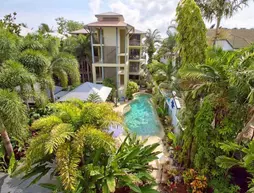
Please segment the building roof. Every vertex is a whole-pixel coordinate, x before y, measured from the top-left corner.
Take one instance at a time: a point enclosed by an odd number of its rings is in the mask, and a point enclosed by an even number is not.
[[[132,26],[122,21],[99,21],[91,23],[90,23],[85,26],[92,27],[125,27],[129,26],[133,27]]]
[[[81,29],[74,31],[70,32],[70,34],[89,34],[89,31],[86,29]]]
[[[248,46],[253,43],[254,43],[254,29],[229,29],[222,28],[220,31],[219,40],[227,40],[232,47],[232,48],[237,49],[243,48]],[[207,36],[211,38],[213,38],[215,34],[215,29],[209,29],[207,33]]]
[[[95,84],[90,82],[85,82],[76,88],[60,98],[56,101],[66,101],[72,99],[79,99],[83,101],[85,101],[88,99],[89,95],[93,93],[97,93],[104,102],[105,102],[112,89],[112,88],[104,86],[99,84]]]
[[[112,12],[106,12],[104,13],[94,15],[97,17],[100,16],[123,16],[123,15],[118,13]]]
[[[19,35],[23,37],[27,36],[28,34],[32,34],[36,32],[31,29],[21,26],[20,27],[20,34]]]
[[[144,34],[147,33],[140,30],[134,29],[134,31],[131,31],[130,34]]]

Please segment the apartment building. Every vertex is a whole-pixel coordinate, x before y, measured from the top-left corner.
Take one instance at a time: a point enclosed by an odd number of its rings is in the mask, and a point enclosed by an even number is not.
[[[146,61],[143,55],[143,47],[141,41],[145,34],[141,31],[137,30],[131,25],[125,22],[123,15],[116,13],[110,12],[95,15],[98,21],[88,24],[84,27],[90,32],[91,41],[92,59],[92,74],[94,83],[102,83],[105,78],[110,78],[114,80],[118,88],[119,93],[118,93],[120,97],[125,96],[125,92],[127,87],[128,80],[139,80],[140,74],[141,64]]]

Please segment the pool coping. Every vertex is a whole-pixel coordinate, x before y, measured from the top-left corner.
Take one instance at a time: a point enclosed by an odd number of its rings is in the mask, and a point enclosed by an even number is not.
[[[154,111],[155,111],[155,115],[158,121],[160,128],[160,133],[157,135],[153,135],[155,136],[163,138],[165,134],[163,125],[162,124],[159,116],[158,115],[155,105],[151,99],[151,97],[149,100],[152,106]],[[134,98],[123,106],[123,110],[122,114],[123,116],[131,110],[131,106],[130,109],[126,112],[124,112],[124,110],[128,105],[129,107],[131,103],[134,102],[135,99],[137,95],[143,94],[144,95],[150,95],[152,97],[153,95],[149,93],[139,92],[135,93],[133,95]],[[146,136],[150,137],[150,135],[145,136],[143,137],[148,137]],[[152,134],[151,138],[153,136]]]

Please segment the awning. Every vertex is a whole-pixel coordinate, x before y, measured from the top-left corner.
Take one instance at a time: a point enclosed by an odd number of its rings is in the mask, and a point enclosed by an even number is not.
[[[90,82],[85,82],[87,83],[84,83],[79,86],[65,95],[58,99],[57,101],[66,101],[72,99],[79,99],[83,101],[86,101],[88,98],[90,94],[97,93],[104,102],[105,102],[110,93],[112,89],[112,88],[104,86],[99,84],[95,84]]]

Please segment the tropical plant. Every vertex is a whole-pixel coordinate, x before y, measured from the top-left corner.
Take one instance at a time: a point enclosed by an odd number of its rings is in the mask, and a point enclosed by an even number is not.
[[[0,64],[4,61],[10,59],[15,59],[17,58],[20,44],[20,40],[17,35],[12,33],[5,29],[0,27]]]
[[[206,39],[206,27],[202,18],[200,10],[194,0],[184,0],[179,2],[176,12],[177,32],[177,45],[182,62],[183,65],[195,64],[199,63],[200,64],[204,63],[206,58],[206,50],[207,46]]]
[[[219,35],[219,30],[221,22],[224,16],[226,18],[231,18],[234,14],[243,8],[243,7],[248,5],[248,0],[226,0],[228,1],[222,0],[214,0],[210,1],[204,0],[195,0],[198,5],[200,8],[205,19],[206,18],[209,22],[213,21],[215,18],[216,22],[216,27],[214,39],[214,45],[213,43],[214,46]]]
[[[33,44],[27,44],[26,47],[27,49],[22,52],[19,58],[19,60],[24,66],[28,68],[30,72],[36,74],[42,90],[49,88],[50,90],[51,100],[54,101],[54,91],[53,93],[55,83],[53,78],[56,77],[61,82],[61,86],[65,88],[67,87],[69,82],[69,77],[71,85],[76,86],[80,83],[79,65],[76,59],[73,55],[59,51],[58,41],[54,38],[49,38],[49,40],[33,46]],[[38,50],[32,50],[29,48],[34,46],[38,48]]]
[[[38,174],[40,175],[31,182],[35,183],[48,172],[60,179],[60,185],[42,184],[43,187],[48,187],[55,191],[74,192],[80,192],[84,191],[95,192],[113,192],[117,189],[126,186],[136,192],[143,192],[150,190],[149,186],[152,186],[152,178],[149,173],[149,162],[155,160],[158,153],[154,151],[158,144],[146,146],[136,138],[130,137],[126,138],[120,147],[117,147],[117,143],[107,131],[111,124],[122,124],[122,118],[115,112],[110,104],[102,103],[83,103],[82,101],[77,100],[68,102],[52,104],[55,113],[37,120],[32,124],[32,129],[37,131],[37,136],[33,137],[30,142],[30,146],[27,151],[23,166],[17,173],[24,171],[28,172],[23,178],[24,180]],[[52,164],[47,163],[56,163],[56,167]]]
[[[38,32],[44,34],[49,32],[53,32],[52,31],[48,25],[49,24],[43,23],[41,23],[38,29]]]
[[[116,90],[116,85],[114,80],[109,78],[106,78],[104,79],[102,84],[105,86],[112,88],[112,89],[109,96],[110,100],[113,101],[116,93],[115,94]]]
[[[62,17],[60,17],[55,19],[57,23],[58,27],[57,28],[58,33],[65,34],[67,34],[71,32],[76,30],[81,29],[83,28],[84,24],[76,21],[70,20],[68,20]]]
[[[149,59],[148,58],[148,63],[151,63],[153,58],[153,55],[156,50],[155,47],[155,43],[159,43],[161,40],[160,32],[156,28],[153,32],[151,29],[148,29],[146,33],[146,35],[145,44],[146,44],[148,48],[148,53],[147,51],[148,55]]]
[[[99,94],[97,93],[92,93],[88,96],[87,101],[88,102],[98,103],[103,102]]]
[[[12,145],[10,141],[9,135],[17,138],[20,139],[25,136],[26,132],[27,116],[26,107],[16,92],[3,89],[0,89],[0,128],[2,140],[3,143],[6,151],[10,158],[13,152],[13,148]]]
[[[219,156],[216,158],[216,162],[220,167],[225,169],[229,169],[234,166],[239,166],[244,168],[253,175],[254,173],[253,163],[254,159],[253,160],[254,156],[253,154],[254,142],[252,141],[251,141],[246,145],[240,145],[232,142],[226,143],[220,143],[220,148],[224,151],[226,155]],[[254,179],[251,179],[249,192],[253,192],[254,190]],[[239,157],[234,156],[236,152],[241,152]]]
[[[9,14],[4,16],[3,19],[0,20],[0,28],[2,27],[8,30],[9,32],[14,33],[18,35],[19,35],[20,31],[21,24],[18,24],[14,21],[16,21],[16,17],[17,13],[15,12],[12,13],[14,14]]]
[[[175,50],[174,50],[176,46],[176,34],[172,33],[173,32],[168,31],[168,37],[163,40],[162,43],[162,44],[159,50],[158,51],[158,56],[157,56],[160,60],[160,58],[165,56],[166,55],[170,55],[170,59],[173,60],[173,57]]]
[[[126,96],[128,99],[133,99],[133,94],[139,91],[139,87],[137,83],[132,81],[129,81],[127,85]]]

